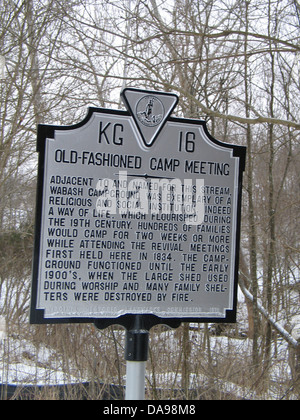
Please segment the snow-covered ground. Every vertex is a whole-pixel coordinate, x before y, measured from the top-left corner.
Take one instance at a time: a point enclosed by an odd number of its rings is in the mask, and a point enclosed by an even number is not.
[[[89,378],[80,378],[75,375],[70,374],[70,364],[66,372],[59,357],[55,351],[42,345],[36,347],[29,341],[15,337],[6,337],[2,335],[0,350],[0,383],[14,385],[46,385],[71,384],[84,382]],[[263,394],[258,395],[251,388],[233,382],[230,377],[226,378],[190,372],[190,390],[214,388],[225,394],[230,394],[237,398],[252,399],[277,399],[284,398],[284,391],[280,384],[287,384],[291,374],[288,362],[288,346],[284,340],[279,340],[273,352],[276,356],[272,363],[269,390]],[[251,356],[252,342],[248,339],[234,339],[222,336],[218,337],[211,336],[209,341],[212,354],[224,359],[228,355],[246,358]],[[181,371],[170,371],[166,368],[164,372],[155,372],[155,384],[158,389],[181,389],[182,383]],[[190,331],[193,352],[197,353],[197,347],[201,345],[201,333]],[[179,344],[174,342],[174,335],[167,331],[167,337],[156,337],[164,341],[164,346],[171,348]],[[151,385],[154,381],[152,370],[148,369],[146,373],[146,382]],[[295,399],[294,395],[289,395],[289,399]],[[195,354],[191,357],[199,357]]]
[[[0,341],[0,383],[14,385],[56,385],[61,384],[76,383],[82,380],[66,372],[58,356],[54,350],[41,345],[37,348],[29,341],[23,338],[22,339],[11,336],[7,337],[3,337]]]
[[[234,382],[231,377],[231,368],[228,368],[228,374],[225,375],[220,372],[218,377],[218,369],[214,369],[214,375],[206,375],[202,373],[190,373],[190,382],[189,389],[196,390],[214,389],[225,395],[230,395],[235,398],[242,399],[255,399],[262,400],[267,399],[274,400],[283,399],[288,396],[288,399],[297,399],[297,396],[289,392],[287,385],[291,377],[291,371],[288,363],[289,353],[288,345],[285,340],[279,338],[276,343],[276,348],[273,344],[272,351],[272,361],[269,378],[269,388],[263,392],[259,393],[255,392],[253,388],[247,384],[242,384],[244,378],[240,374],[239,381]],[[252,347],[252,340],[248,339],[236,339],[223,336],[210,336],[210,347],[214,365],[217,361],[225,364],[227,360],[233,369],[242,364],[247,357],[251,361]],[[155,375],[155,383],[158,388],[166,389],[171,387],[174,389],[180,389],[182,384],[182,379],[180,369],[178,372],[168,371]],[[201,355],[197,354],[197,348],[201,347],[203,338],[201,334],[195,333],[193,330],[190,334],[190,339],[193,345],[192,347],[193,351],[191,358],[201,358]],[[154,380],[153,375],[149,371],[148,378],[150,384]],[[165,340],[163,345],[172,347],[174,345],[171,341],[168,345]],[[236,359],[236,364],[232,363],[232,359]]]

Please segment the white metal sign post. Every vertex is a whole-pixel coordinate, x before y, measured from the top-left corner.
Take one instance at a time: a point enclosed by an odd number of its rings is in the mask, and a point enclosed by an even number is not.
[[[245,164],[246,148],[220,142],[210,136],[203,121],[171,117],[179,98],[173,94],[127,88],[121,95],[128,111],[91,108],[82,122],[73,126],[38,125],[38,145],[39,160],[36,225],[30,323],[94,322],[99,329],[117,323],[127,329],[126,355],[129,379],[137,375],[136,366],[129,362],[139,362],[141,367],[147,359],[148,333],[152,326],[162,323],[176,328],[182,322],[235,322],[236,312],[242,178]]]
[[[127,332],[126,339],[125,355],[126,365],[126,394],[125,396],[126,400],[143,400],[145,396],[145,373],[148,356],[149,331],[145,329],[142,315],[135,315],[133,328]]]

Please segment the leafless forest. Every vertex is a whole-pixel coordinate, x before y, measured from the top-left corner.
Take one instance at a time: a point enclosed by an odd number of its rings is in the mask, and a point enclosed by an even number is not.
[[[0,0],[0,305],[0,384],[17,384],[89,382],[96,385],[83,392],[85,398],[101,398],[101,384],[125,385],[124,330],[115,326],[99,332],[92,324],[76,325],[29,326],[29,319],[31,268],[34,231],[35,195],[37,169],[36,128],[39,123],[64,125],[77,123],[85,117],[88,106],[121,109],[120,92],[126,86],[177,93],[181,97],[176,112],[179,117],[205,119],[210,133],[220,141],[247,146],[247,164],[244,176],[239,290],[238,323],[233,325],[185,324],[173,331],[162,326],[152,328],[150,336],[150,350],[146,382],[146,399],[299,399],[300,393],[300,146],[300,5],[299,0],[11,0]],[[58,398],[54,391],[35,391],[33,398]],[[67,398],[75,398],[70,389]]]

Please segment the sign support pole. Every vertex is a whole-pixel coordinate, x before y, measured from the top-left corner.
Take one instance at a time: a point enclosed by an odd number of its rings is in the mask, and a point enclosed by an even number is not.
[[[149,332],[145,327],[143,317],[142,315],[135,315],[132,327],[126,332],[125,354],[126,366],[126,387],[125,400],[145,400],[145,374],[146,364],[148,357]]]

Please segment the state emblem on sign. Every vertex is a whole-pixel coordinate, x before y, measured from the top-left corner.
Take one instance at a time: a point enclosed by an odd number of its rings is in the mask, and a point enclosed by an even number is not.
[[[151,91],[147,91],[131,88],[125,88],[121,94],[121,96],[125,104],[127,109],[133,117],[134,120],[142,139],[143,143],[146,147],[151,147],[155,141],[178,102],[178,96],[174,94]]]
[[[140,99],[136,107],[136,114],[139,121],[144,125],[150,127],[154,127],[158,125],[162,122],[164,115],[164,108],[162,103],[157,97],[153,96],[146,96]]]

